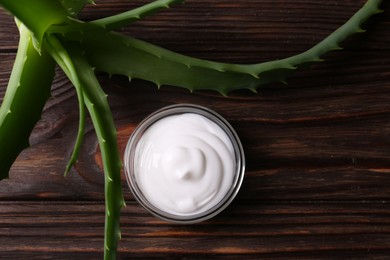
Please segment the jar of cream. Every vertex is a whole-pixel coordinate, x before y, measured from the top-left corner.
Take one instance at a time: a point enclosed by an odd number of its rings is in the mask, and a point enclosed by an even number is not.
[[[245,167],[245,161],[243,149],[237,134],[228,122],[216,112],[201,106],[186,104],[180,104],[163,108],[148,116],[134,131],[129,140],[125,151],[124,160],[125,174],[130,188],[134,196],[144,208],[153,214],[165,220],[180,223],[196,223],[213,217],[227,207],[237,194],[243,179]]]

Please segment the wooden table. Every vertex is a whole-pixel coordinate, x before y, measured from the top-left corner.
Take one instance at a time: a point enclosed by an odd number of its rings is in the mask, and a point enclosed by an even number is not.
[[[123,238],[119,246],[119,258],[153,258],[170,257],[192,259],[211,257],[219,259],[302,259],[325,258],[382,259],[390,257],[390,2],[384,1],[385,13],[370,20],[366,27],[369,32],[354,36],[344,43],[345,50],[326,55],[326,61],[298,72],[289,79],[289,85],[273,84],[265,86],[256,94],[240,90],[227,97],[206,91],[193,93],[181,89],[163,86],[159,91],[152,84],[136,80],[130,83],[124,77],[100,75],[99,79],[108,94],[119,135],[120,148],[122,152],[132,130],[148,114],[164,106],[184,102],[208,106],[226,117],[236,129],[244,145],[247,162],[246,174],[240,194],[225,211],[211,220],[195,225],[174,225],[161,221],[147,213],[132,197],[123,178],[127,207],[123,210],[121,220]],[[0,182],[0,258],[25,259],[85,259],[102,257],[104,217],[103,178],[99,152],[93,129],[89,121],[79,161],[66,179],[63,174],[76,135],[78,119],[77,102],[74,89],[59,69],[50,99],[38,124],[31,137],[32,146],[21,154],[11,170],[11,179]],[[126,33],[176,51],[201,58],[238,63],[251,63],[287,57],[308,49],[346,21],[365,1],[269,1],[265,0],[225,1],[188,0],[185,5],[178,5],[125,29]],[[4,93],[17,47],[18,34],[12,19],[0,11],[0,98]],[[88,7],[82,15],[85,20],[106,16],[135,7],[148,1],[111,1],[97,1],[98,5]]]

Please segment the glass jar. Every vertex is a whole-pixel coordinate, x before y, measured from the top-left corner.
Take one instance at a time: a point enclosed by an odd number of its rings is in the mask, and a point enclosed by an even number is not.
[[[131,135],[127,144],[124,156],[124,168],[127,181],[131,191],[138,202],[148,211],[159,218],[176,223],[197,223],[211,218],[219,213],[229,205],[238,193],[243,180],[245,168],[245,156],[240,140],[232,127],[222,116],[211,110],[201,106],[189,104],[178,104],[165,107],[153,113],[141,122]],[[200,125],[206,129],[195,139],[191,136],[187,137],[193,126],[182,126],[185,131],[182,138],[180,124],[186,124],[187,120],[194,124],[195,130]],[[225,155],[220,161],[214,159],[219,147],[229,147],[226,151],[219,150]],[[194,201],[190,192],[194,191],[199,197],[204,196],[203,201]],[[187,148],[194,139],[199,144],[199,148]],[[184,169],[191,168],[182,172],[174,168],[176,166]],[[212,192],[210,187],[220,187],[218,191]],[[222,170],[221,174],[212,171],[214,169]],[[176,144],[175,148],[169,148],[172,142]],[[177,206],[180,212],[171,209]],[[226,157],[227,151],[230,151],[230,157]],[[210,136],[216,140],[207,140]],[[206,149],[214,149],[211,153]],[[182,193],[174,190],[179,188]],[[223,146],[221,140],[226,140]],[[186,185],[192,189],[186,190]],[[153,169],[150,173],[146,169]],[[159,152],[151,153],[150,150]],[[204,137],[205,140],[197,140]],[[199,187],[193,185],[204,185]],[[212,183],[218,181],[222,183]],[[191,199],[183,198],[187,196]],[[208,186],[204,186],[206,182]]]

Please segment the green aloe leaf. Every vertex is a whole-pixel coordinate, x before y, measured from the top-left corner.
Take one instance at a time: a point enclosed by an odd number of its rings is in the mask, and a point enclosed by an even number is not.
[[[331,51],[340,49],[340,43],[353,34],[362,32],[361,26],[368,18],[381,11],[379,7],[381,0],[370,0],[342,26],[332,33],[322,41],[305,52],[283,59],[256,64],[245,65],[214,62],[190,57],[167,50],[143,41],[112,32],[108,33],[102,30],[96,30],[92,33],[86,33],[81,42],[80,48],[84,49],[90,63],[99,70],[107,73],[124,75],[130,78],[138,78],[154,82],[157,86],[168,85],[186,88],[191,91],[204,89],[217,91],[225,96],[233,90],[246,89],[256,91],[259,86],[274,81],[284,82],[286,77],[299,67],[308,63],[322,61],[322,56]]]
[[[117,249],[117,245],[120,238],[120,234],[119,221],[121,208],[125,206],[125,202],[122,194],[121,175],[122,164],[117,143],[116,130],[111,112],[108,103],[107,96],[103,91],[95,75],[94,67],[92,68],[78,48],[71,46],[68,48],[70,56],[75,66],[76,72],[81,84],[86,105],[91,116],[92,120],[98,139],[99,145],[101,152],[105,175],[106,220],[105,225],[104,259],[116,259]]]
[[[7,90],[0,108],[0,142],[1,146],[0,153],[0,179],[8,178],[9,169],[21,151],[29,146],[29,137],[34,126],[39,119],[46,101],[49,98],[51,86],[54,74],[55,63],[48,53],[43,50],[40,55],[36,50],[33,45],[31,32],[23,25],[19,25],[20,37],[20,41],[16,58],[8,85]]]
[[[169,8],[171,4],[181,3],[185,0],[158,0],[142,6],[129,11],[108,17],[89,22],[89,24],[93,24],[108,30],[114,30],[119,29],[129,24],[139,20],[156,12],[162,9]]]

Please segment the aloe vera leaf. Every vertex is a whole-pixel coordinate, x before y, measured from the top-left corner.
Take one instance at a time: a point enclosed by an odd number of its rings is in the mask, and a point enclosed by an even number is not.
[[[8,173],[11,166],[21,151],[29,146],[29,137],[34,126],[39,119],[45,103],[49,97],[52,82],[54,75],[55,64],[48,53],[43,50],[40,55],[33,46],[31,32],[23,25],[19,25],[20,36],[19,47],[11,75],[3,101],[1,105],[0,112],[0,179],[8,178]]]
[[[170,7],[170,5],[184,2],[184,0],[159,0],[152,2],[132,10],[108,17],[88,22],[89,24],[93,24],[108,30],[114,30],[119,29],[129,24],[139,20],[156,12],[159,10]]]
[[[379,7],[381,0],[369,0],[362,8],[349,19],[346,23],[308,51],[284,59],[256,64],[244,65],[238,64],[222,63],[198,59],[179,54],[159,47],[146,42],[112,32],[111,33],[101,32],[88,33],[84,36],[81,46],[86,52],[89,62],[100,71],[128,76],[130,78],[138,78],[154,82],[157,86],[168,85],[187,88],[191,91],[205,89],[217,91],[224,95],[234,90],[241,89],[248,89],[255,91],[260,85],[275,81],[284,81],[286,77],[300,66],[308,63],[321,61],[321,56],[333,50],[338,49],[341,42],[351,35],[361,31],[361,24],[371,16],[381,11]]]
[[[69,21],[69,15],[60,3],[60,2],[53,0],[0,0],[0,5],[2,6],[21,21],[33,34],[34,38],[33,44],[39,52],[41,49],[41,43],[45,33],[49,27],[55,24],[61,24]]]
[[[59,65],[75,87],[77,95],[79,107],[79,124],[78,131],[75,143],[72,154],[69,160],[65,170],[65,177],[70,169],[74,164],[77,160],[81,145],[83,141],[85,126],[85,119],[86,115],[85,111],[84,100],[80,82],[75,69],[71,60],[67,52],[64,48],[59,40],[55,36],[51,35],[45,38],[45,48]]]
[[[75,87],[77,95],[79,107],[79,123],[77,135],[72,153],[68,162],[65,169],[64,176],[68,174],[72,166],[76,163],[81,147],[84,138],[85,124],[85,119],[86,115],[85,111],[83,95],[81,89],[81,87],[75,72],[73,64],[70,62],[70,58],[61,44],[54,36],[50,35],[46,37],[48,37],[47,45],[46,45],[52,56],[56,61],[70,80]],[[91,0],[59,0],[60,2],[68,12],[71,15],[75,17],[81,11],[85,4],[94,2]]]
[[[106,96],[101,89],[91,67],[82,60],[82,54],[78,53],[79,56],[75,55],[71,58],[68,53],[61,44],[54,36],[46,37],[48,45],[44,45],[49,52],[61,67],[69,78],[75,87],[79,97],[80,104],[83,108],[85,103],[91,115],[97,134],[102,153],[105,175],[106,218],[105,239],[105,259],[115,259],[116,255],[118,239],[119,239],[119,221],[120,209],[125,205],[122,193],[121,186],[120,169],[122,168],[117,145],[116,136],[116,131],[106,98]],[[78,136],[83,137],[83,130]],[[76,143],[75,150],[79,147]],[[84,124],[84,120],[79,125]]]
[[[265,71],[267,67],[276,68],[279,62],[287,64],[290,66],[294,67],[309,63],[311,62],[322,61],[321,57],[330,51],[343,49],[339,44],[355,33],[366,32],[362,28],[362,24],[368,20],[373,15],[384,12],[380,8],[382,0],[368,0],[363,7],[359,10],[344,24],[323,40],[308,50],[300,54],[278,61],[274,61],[251,65],[250,72],[255,74],[261,71]],[[261,77],[261,72],[257,75]]]
[[[107,95],[103,91],[95,75],[94,70],[88,63],[81,52],[76,48],[68,48],[69,54],[73,62],[80,80],[86,105],[92,119],[98,139],[103,161],[105,176],[106,219],[105,226],[104,259],[116,259],[117,249],[117,245],[120,238],[119,220],[121,208],[125,206],[125,202],[123,197],[121,183],[121,172],[122,164],[120,158],[116,135],[116,130],[107,99]]]
[[[209,89],[218,91],[225,95],[224,89],[247,88],[259,80],[250,75],[241,73],[232,73],[222,72],[210,67],[192,67],[179,60],[188,59],[192,62],[192,58],[188,58],[139,40],[113,33],[98,35],[95,34],[85,37],[80,47],[85,50],[88,60],[92,66],[96,67],[96,70],[105,72],[111,75],[118,74],[127,76],[130,80],[134,78],[138,78],[154,82],[157,86],[168,85],[186,88],[190,90]],[[165,55],[174,55],[178,60],[167,58],[167,60]]]
[[[172,4],[184,2],[184,0],[158,0],[139,7],[119,14],[104,18],[88,22],[84,22],[79,20],[74,19],[72,24],[53,25],[48,31],[49,33],[53,34],[57,33],[62,35],[66,35],[68,39],[78,40],[82,40],[86,32],[92,33],[95,31],[101,31],[101,29],[108,31],[119,29],[129,24],[137,21],[147,16],[151,15],[160,10],[165,8],[169,8]]]

